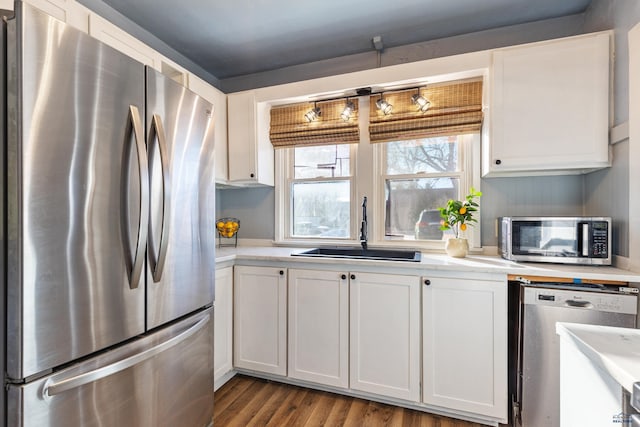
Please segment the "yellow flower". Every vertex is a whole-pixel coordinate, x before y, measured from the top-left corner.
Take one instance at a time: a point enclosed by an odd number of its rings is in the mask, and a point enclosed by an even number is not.
[[[460,225],[460,230],[464,231],[465,229],[466,231],[467,225],[463,223],[463,224]]]
[[[460,208],[459,211],[460,214],[463,215],[467,212],[467,208],[464,206]]]

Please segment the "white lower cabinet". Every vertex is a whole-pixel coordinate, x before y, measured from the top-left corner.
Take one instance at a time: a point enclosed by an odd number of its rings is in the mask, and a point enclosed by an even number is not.
[[[233,368],[233,276],[233,267],[226,267],[215,270],[215,297],[214,320],[214,388],[217,389],[224,383],[227,374],[231,372]]]
[[[395,398],[418,402],[420,398],[420,289],[419,277],[399,275],[364,273],[350,273],[350,388]]]
[[[234,274],[234,367],[285,376],[287,372],[287,273],[286,268],[269,267],[235,266]]]
[[[506,423],[507,414],[507,281],[423,277],[423,403],[496,418]]]
[[[346,272],[289,269],[288,274],[288,334],[288,377],[343,388],[348,387],[349,283]]]

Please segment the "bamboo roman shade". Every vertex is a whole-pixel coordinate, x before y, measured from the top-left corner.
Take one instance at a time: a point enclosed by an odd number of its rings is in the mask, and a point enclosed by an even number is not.
[[[480,132],[483,117],[482,110],[482,81],[461,81],[423,88],[390,92],[386,92],[382,95],[385,100],[394,106],[391,114],[385,115],[376,108],[376,102],[382,96],[378,94],[370,96],[370,120],[369,129],[371,142],[384,142],[425,138],[475,132]],[[432,104],[425,113],[417,111],[417,107],[410,98],[418,92]]]
[[[316,121],[308,122],[303,115],[314,107],[314,103],[310,102],[274,107],[271,110],[270,135],[271,142],[274,148],[284,148],[288,147],[354,143],[359,142],[358,112],[357,99],[352,101],[355,106],[355,110],[348,121],[344,121],[341,117],[346,102],[345,98],[338,100],[316,102],[317,107],[321,109],[321,115]]]

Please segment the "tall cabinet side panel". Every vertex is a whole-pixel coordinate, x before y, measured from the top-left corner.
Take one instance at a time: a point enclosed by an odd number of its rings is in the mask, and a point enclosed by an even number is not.
[[[6,340],[6,307],[5,300],[6,278],[6,187],[6,173],[7,169],[6,158],[6,152],[7,148],[6,139],[6,115],[5,102],[0,102],[0,132],[2,132],[2,142],[0,145],[0,166],[3,172],[0,175],[0,283],[2,284],[0,288],[0,368],[2,368],[4,374],[5,362]],[[6,41],[4,24],[0,24],[3,26],[0,30],[0,100],[6,100],[5,84],[6,78]],[[0,387],[0,427],[5,427],[6,403],[4,387]]]

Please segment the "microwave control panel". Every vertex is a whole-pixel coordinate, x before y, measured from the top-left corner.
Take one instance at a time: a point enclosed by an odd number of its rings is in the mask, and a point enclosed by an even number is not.
[[[595,221],[591,223],[591,256],[596,257],[607,258],[609,253],[608,242],[608,223],[603,221]]]

